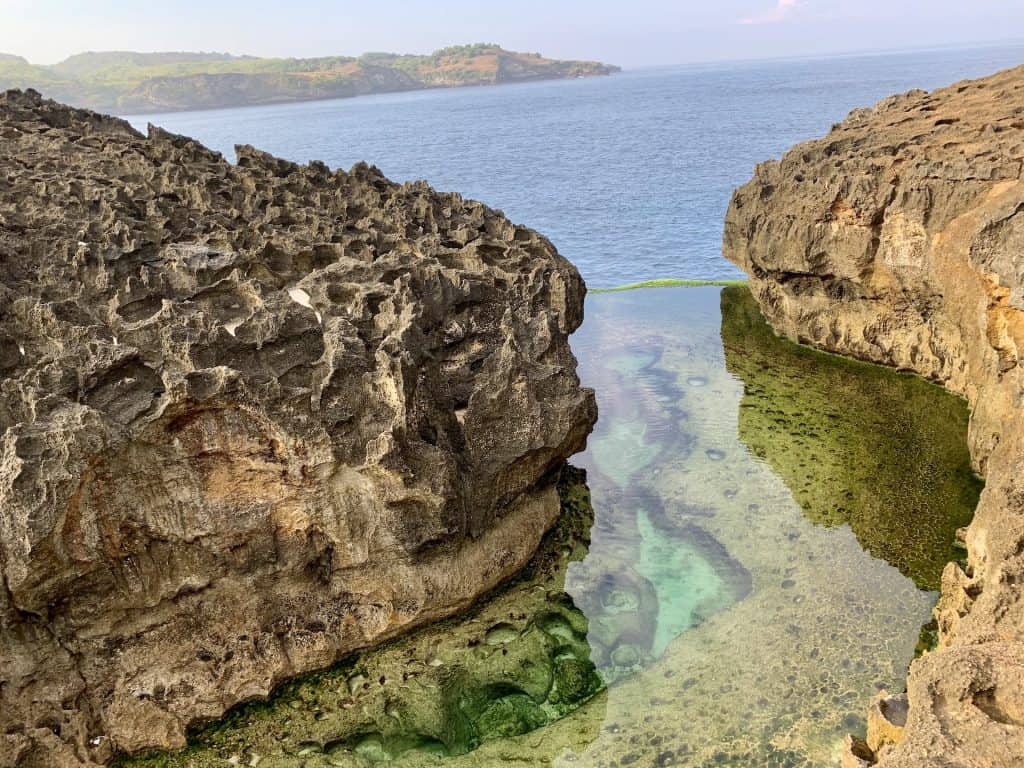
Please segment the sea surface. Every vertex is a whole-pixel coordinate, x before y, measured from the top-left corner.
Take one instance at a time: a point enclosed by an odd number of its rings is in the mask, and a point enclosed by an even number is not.
[[[750,178],[755,164],[781,155],[793,143],[825,134],[852,109],[911,88],[929,89],[1024,63],[1024,46],[962,49],[811,60],[757,62],[630,70],[610,77],[404,93],[295,104],[128,117],[141,130],[149,122],[199,140],[233,160],[235,144],[248,144],[295,161],[320,160],[344,170],[359,161],[371,162],[396,181],[425,179],[439,189],[457,191],[504,211],[513,220],[542,231],[579,267],[590,287],[607,287],[656,278],[734,278],[740,273],[720,257],[722,221],[733,189]]]

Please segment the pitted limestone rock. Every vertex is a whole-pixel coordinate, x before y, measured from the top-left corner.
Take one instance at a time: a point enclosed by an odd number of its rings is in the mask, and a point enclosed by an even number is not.
[[[117,752],[182,745],[186,728],[269,691],[279,681],[459,609],[516,571],[531,555],[560,509],[554,479],[565,458],[582,448],[596,415],[593,394],[580,388],[567,338],[582,320],[583,280],[545,238],[477,202],[433,191],[424,183],[396,185],[365,164],[337,173],[316,162],[302,167],[241,146],[235,166],[189,139],[152,128],[147,139],[124,122],[13,91],[0,96],[0,642],[0,765],[46,766],[104,762]]]

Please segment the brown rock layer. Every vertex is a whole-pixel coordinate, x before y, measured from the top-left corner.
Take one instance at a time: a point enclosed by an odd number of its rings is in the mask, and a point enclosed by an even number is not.
[[[513,573],[528,559],[560,510],[554,479],[565,458],[582,448],[596,415],[592,393],[580,387],[566,337],[581,323],[584,283],[547,240],[482,205],[417,184],[395,185],[369,166],[336,173],[317,163],[302,167],[241,146],[236,166],[191,140],[152,128],[147,139],[123,122],[12,90],[0,99],[0,766],[55,766],[103,762],[118,752],[181,746],[187,728],[268,691],[278,682],[462,607]]]
[[[758,166],[754,179],[735,193],[726,221],[724,254],[746,271],[763,312],[781,333],[812,346],[916,372],[966,397],[973,411],[969,440],[975,464],[988,483],[967,534],[968,568],[947,565],[939,607],[940,647],[911,665],[907,694],[876,702],[869,737],[878,764],[892,768],[935,766],[1024,766],[1024,378],[1024,97],[1024,68],[1020,68],[930,93],[915,91],[852,113],[825,138],[797,146],[780,160]],[[864,758],[850,753],[848,763]]]

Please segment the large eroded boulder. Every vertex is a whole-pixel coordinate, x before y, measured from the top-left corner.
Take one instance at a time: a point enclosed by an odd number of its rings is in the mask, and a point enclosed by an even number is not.
[[[780,160],[758,166],[753,180],[736,192],[726,219],[724,254],[748,273],[753,291],[769,321],[786,336],[821,348],[916,372],[965,396],[973,410],[969,440],[975,464],[988,480],[974,520],[967,531],[968,568],[947,565],[939,608],[940,648],[911,665],[907,694],[874,705],[886,723],[876,722],[873,759],[888,768],[939,766],[1024,767],[1024,354],[1024,67],[932,92],[912,92],[854,112],[825,138],[796,146]]]
[[[368,165],[333,173],[321,164],[296,165],[242,146],[236,166],[189,139],[154,129],[145,138],[124,122],[13,91],[0,99],[0,766],[54,766],[105,761],[118,752],[181,746],[188,726],[217,716],[240,701],[265,695],[282,680],[464,607],[520,568],[559,513],[556,477],[565,458],[582,448],[597,414],[592,393],[580,388],[567,337],[581,323],[584,286],[576,270],[540,235],[475,202],[418,184],[394,185]]]

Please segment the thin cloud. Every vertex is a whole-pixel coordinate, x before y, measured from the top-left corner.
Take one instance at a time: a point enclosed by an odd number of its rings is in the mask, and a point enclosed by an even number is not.
[[[740,23],[748,25],[777,23],[785,20],[790,13],[799,5],[801,0],[777,0],[776,6],[763,14],[745,17],[740,20]]]

